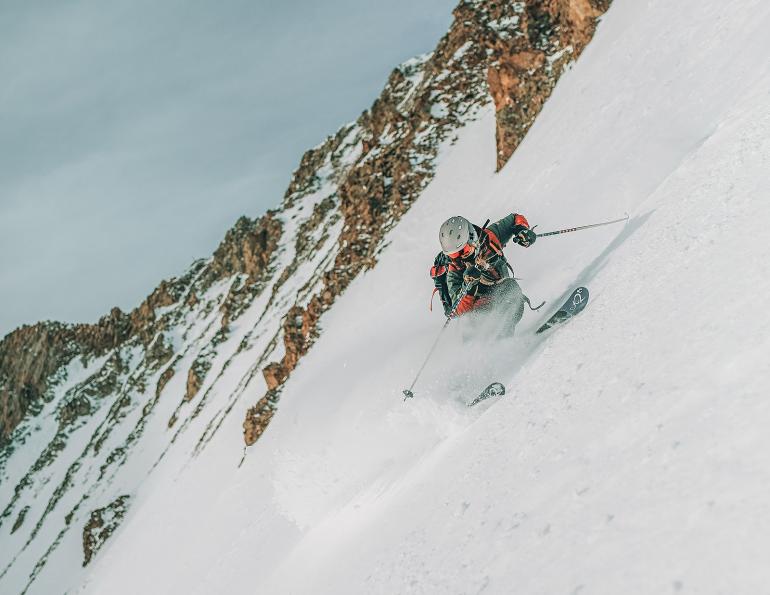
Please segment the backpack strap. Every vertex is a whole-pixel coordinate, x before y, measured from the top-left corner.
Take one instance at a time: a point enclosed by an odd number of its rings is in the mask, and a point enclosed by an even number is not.
[[[431,267],[430,274],[433,279],[435,279],[447,273],[447,267],[443,265],[435,265]]]

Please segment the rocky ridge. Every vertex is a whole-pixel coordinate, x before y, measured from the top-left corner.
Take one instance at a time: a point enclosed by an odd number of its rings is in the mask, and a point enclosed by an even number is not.
[[[498,167],[502,167],[523,138],[563,70],[586,46],[609,0],[553,0],[510,2],[467,0],[456,6],[453,25],[432,53],[406,62],[392,72],[380,97],[359,118],[304,155],[279,208],[257,219],[240,218],[209,260],[195,262],[183,276],[162,282],[140,306],[128,314],[116,308],[94,325],[69,325],[47,322],[17,329],[0,343],[0,525],[4,551],[16,552],[0,570],[0,583],[19,573],[30,586],[62,544],[80,539],[95,514],[137,490],[136,477],[150,472],[174,444],[197,456],[235,410],[244,413],[244,441],[249,446],[258,440],[279,407],[281,388],[319,334],[322,316],[358,274],[374,266],[387,235],[433,177],[438,149],[466,123],[493,104],[497,118]],[[157,448],[149,462],[131,457],[136,445],[151,439]],[[40,557],[28,554],[41,539],[46,544]],[[239,379],[234,389],[223,380],[234,373]]]

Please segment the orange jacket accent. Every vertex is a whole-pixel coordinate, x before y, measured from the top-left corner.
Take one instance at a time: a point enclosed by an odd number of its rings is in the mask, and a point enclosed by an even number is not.
[[[475,297],[471,295],[465,295],[460,301],[457,306],[455,310],[455,316],[459,316],[464,314],[470,311],[474,308]]]

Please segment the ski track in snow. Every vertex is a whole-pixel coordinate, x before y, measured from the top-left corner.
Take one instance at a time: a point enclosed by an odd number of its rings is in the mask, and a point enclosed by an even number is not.
[[[502,171],[495,175],[494,116],[491,109],[461,132],[457,144],[443,146],[437,177],[390,235],[378,266],[358,278],[323,319],[323,335],[288,381],[275,419],[239,469],[241,406],[191,463],[188,448],[172,450],[145,482],[120,530],[104,545],[79,593],[668,593],[757,593],[767,589],[770,524],[768,448],[770,321],[762,302],[770,286],[770,108],[769,38],[770,7],[760,1],[744,1],[738,11],[716,1],[615,1],[579,62],[563,78],[521,147]],[[528,296],[549,301],[541,313],[526,313],[515,340],[490,345],[472,334],[463,320],[453,324],[415,389],[416,398],[404,403],[400,393],[411,381],[443,321],[425,311],[432,284],[426,274],[437,250],[434,233],[443,219],[458,212],[478,222],[520,211],[542,232],[631,214],[628,224],[545,238],[526,250],[512,244],[506,251]],[[578,283],[589,287],[592,299],[585,311],[563,328],[535,337],[532,332]],[[470,410],[464,405],[492,380],[503,380],[509,393]],[[53,585],[53,569],[29,591],[40,594]],[[246,362],[224,378],[241,379]]]

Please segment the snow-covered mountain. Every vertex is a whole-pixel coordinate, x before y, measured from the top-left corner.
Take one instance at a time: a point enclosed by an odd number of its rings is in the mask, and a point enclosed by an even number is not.
[[[734,5],[705,0],[615,2],[577,62],[608,2],[581,0],[500,3],[476,0],[458,5],[453,26],[433,53],[399,66],[370,110],[305,156],[279,209],[257,221],[239,220],[212,257],[162,285],[132,314],[114,311],[97,325],[72,327],[50,323],[19,329],[0,344],[3,446],[0,462],[2,592],[165,593],[555,593],[763,592],[770,520],[764,496],[770,482],[767,447],[770,322],[760,298],[770,286],[770,204],[770,70],[770,8],[757,0]],[[591,288],[589,308],[566,327],[541,337],[531,334],[545,315],[527,313],[514,341],[488,342],[460,319],[449,330],[407,403],[401,398],[444,321],[427,308],[438,224],[458,212],[479,222],[521,211],[544,232],[631,214],[628,224],[541,239],[530,248],[506,248],[525,293],[554,307],[578,282]],[[492,379],[505,382],[509,395],[469,410],[465,404]]]

